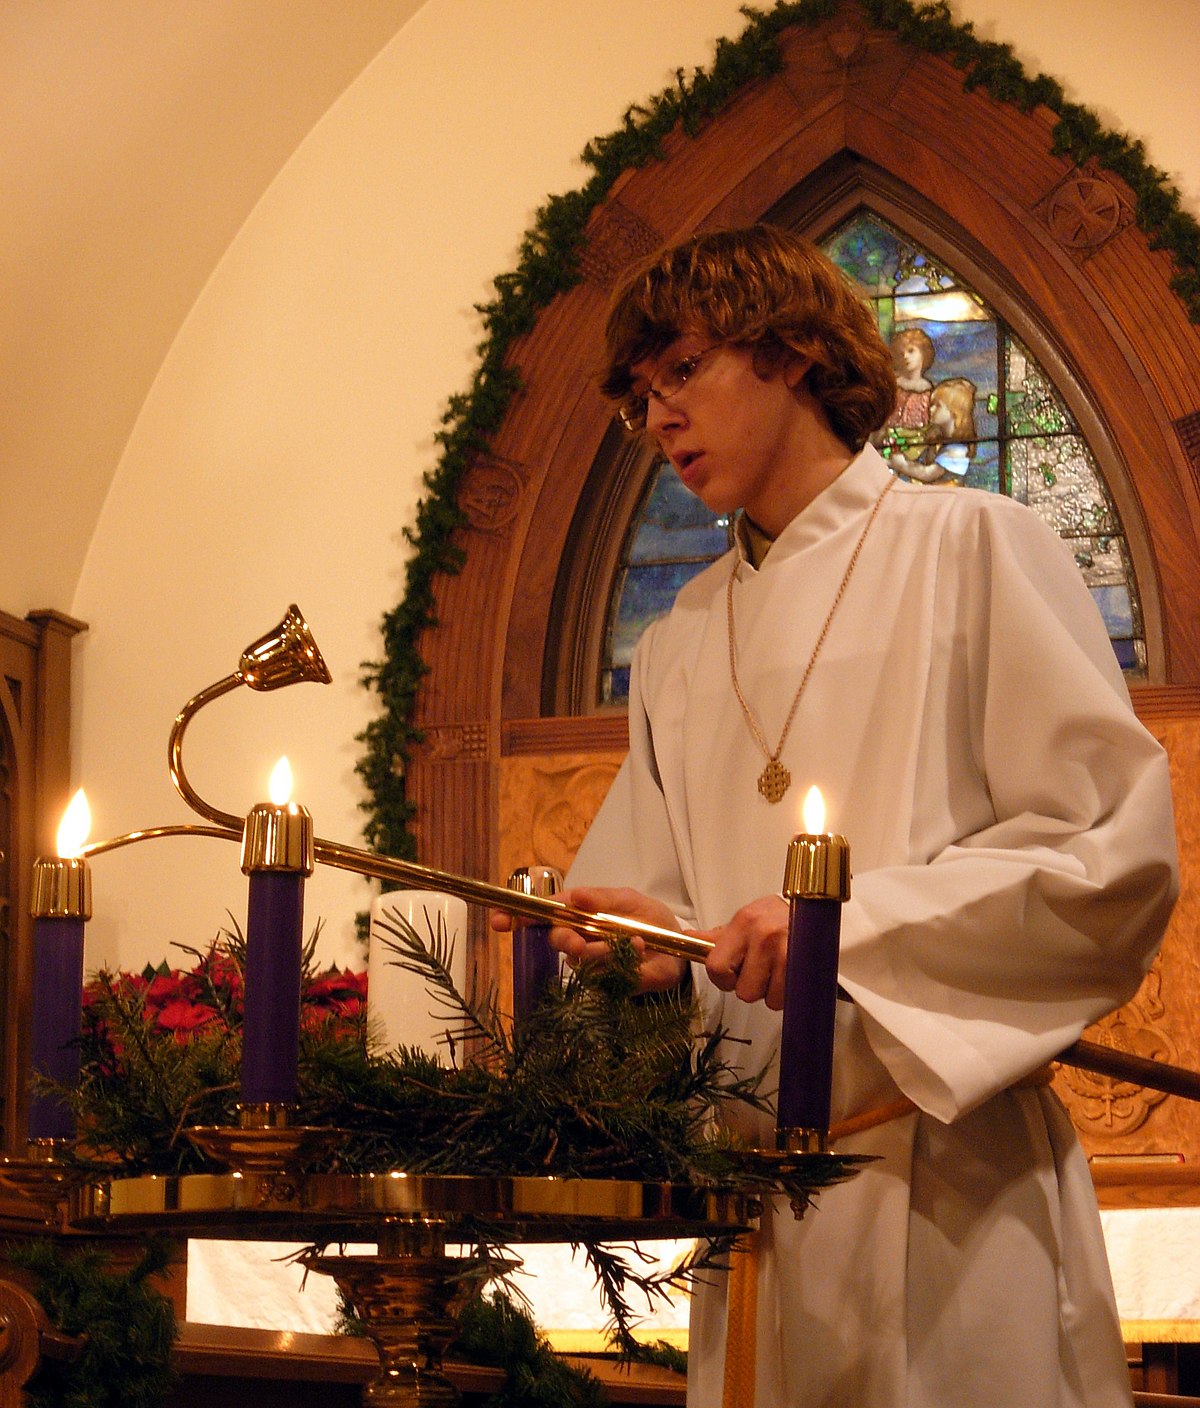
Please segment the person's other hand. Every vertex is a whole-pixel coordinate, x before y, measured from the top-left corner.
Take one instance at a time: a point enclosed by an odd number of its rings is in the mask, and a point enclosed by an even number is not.
[[[782,896],[772,895],[755,900],[738,910],[726,924],[700,934],[713,942],[713,948],[705,962],[709,979],[722,991],[732,992],[741,1000],[747,1002],[764,1001],[772,1010],[783,1010],[789,909]]]
[[[574,887],[554,897],[567,905],[590,912],[635,919],[681,933],[676,917],[666,905],[633,889],[597,887]],[[687,970],[687,961],[673,955],[647,950],[643,939],[632,937],[633,946],[640,956],[639,974],[641,991],[665,990],[678,984]],[[563,954],[573,968],[585,961],[607,961],[611,947],[607,940],[588,937],[569,927],[553,926],[549,933],[551,946]],[[490,920],[491,928],[498,932],[511,931],[512,917],[500,911],[493,911]]]

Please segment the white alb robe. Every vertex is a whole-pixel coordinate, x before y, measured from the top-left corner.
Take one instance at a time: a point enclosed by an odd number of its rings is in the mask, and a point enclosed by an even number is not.
[[[897,483],[883,503],[831,627],[783,751],[794,785],[780,805],[767,804],[754,785],[765,761],[734,699],[728,661],[725,585],[734,563],[738,678],[768,740],[775,743],[858,536],[891,471],[870,447],[779,536],[759,571],[732,553],[695,578],[639,645],[630,689],[630,753],[579,853],[570,883],[630,885],[668,902],[686,926],[715,927],[752,899],[780,891],[787,841],[801,828],[800,801],[813,782],[826,797],[828,825],[851,842],[854,894],[843,910],[841,981],[854,1003],[839,1002],[832,1114],[835,1121],[907,1094],[922,1111],[842,1142],[838,1149],[881,1156],[848,1184],[826,1191],[801,1223],[782,1202],[764,1217],[758,1306],[757,1405],[768,1408],[1112,1408],[1131,1399],[1090,1175],[1064,1110],[1046,1090],[1008,1089],[1133,993],[1151,960],[1176,893],[1173,823],[1165,755],[1135,719],[1104,628],[1063,542],[1020,504],[983,492]],[[717,991],[696,969],[707,1018],[728,1028],[730,1059],[775,1081],[780,1015]],[[725,1288],[722,1277],[698,1295],[692,1323],[689,1405],[714,1408],[721,1403]],[[740,1111],[742,1131],[770,1146],[770,1119]]]

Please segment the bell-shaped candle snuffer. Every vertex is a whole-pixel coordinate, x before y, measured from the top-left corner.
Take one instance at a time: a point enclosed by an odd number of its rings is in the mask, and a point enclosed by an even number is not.
[[[846,837],[825,832],[825,806],[818,788],[811,788],[804,803],[804,832],[794,836],[789,845],[782,893],[790,904],[777,1111],[777,1147],[791,1153],[824,1152],[829,1128],[840,942],[841,906],[850,896],[850,853]]]
[[[303,939],[304,882],[315,868],[313,819],[308,811],[291,800],[291,770],[286,757],[280,759],[270,777],[270,803],[256,805],[246,818],[240,867],[249,878],[246,942],[241,1099],[243,1105],[290,1105],[296,1102]]]
[[[79,1038],[81,1026],[85,924],[92,914],[91,876],[88,864],[81,854],[90,828],[90,814],[85,794],[80,789],[69,804],[57,834],[58,857],[37,859],[34,866],[31,908],[33,923],[32,1069],[35,1076],[69,1088],[78,1083],[80,1065]],[[57,1093],[35,1091],[30,1102],[28,1133],[30,1141],[68,1140],[74,1136],[74,1121],[69,1109]]]
[[[549,943],[550,923],[514,917],[512,935],[513,1015],[516,1028],[525,1022],[541,1000],[548,984],[558,978],[559,956]],[[548,899],[556,897],[563,888],[564,878],[560,871],[551,866],[536,865],[515,869],[508,877],[507,888],[518,893]]]

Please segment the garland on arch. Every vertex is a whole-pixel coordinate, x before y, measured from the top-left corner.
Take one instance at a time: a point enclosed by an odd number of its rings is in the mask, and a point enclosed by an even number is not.
[[[814,26],[835,14],[839,0],[780,0],[769,10],[742,7],[748,23],[737,39],[719,39],[710,69],[677,70],[674,84],[646,102],[628,107],[619,128],[588,143],[580,158],[591,174],[577,190],[549,197],[521,242],[517,267],[493,280],[494,298],[477,307],[485,334],[477,347],[478,364],[466,391],[451,396],[435,438],[440,448],[436,466],[423,477],[426,493],[404,535],[414,550],[405,568],[405,597],[382,618],[383,657],[364,666],[363,684],[380,695],[381,712],[358,737],[366,749],[356,768],[367,788],[365,838],[376,851],[410,859],[416,854],[404,776],[406,756],[422,736],[412,721],[420,682],[428,668],[419,654],[422,632],[437,625],[433,590],[437,576],[459,572],[466,557],[454,534],[467,523],[457,498],[466,472],[500,427],[511,400],[521,386],[520,371],[506,360],[515,342],[533,329],[539,312],[582,279],[579,261],[587,221],[623,172],[662,157],[664,140],[676,127],[693,137],[750,84],[783,69],[782,33],[793,26]],[[1147,161],[1143,143],[1105,128],[1093,111],[1067,100],[1058,81],[1043,75],[1028,76],[1009,44],[978,39],[970,22],[956,23],[946,0],[857,0],[868,20],[916,48],[940,55],[964,72],[964,89],[979,89],[1026,112],[1041,104],[1055,114],[1051,151],[1078,164],[1092,161],[1121,178],[1134,194],[1136,221],[1154,248],[1170,252],[1176,269],[1171,284],[1194,322],[1200,323],[1200,223],[1182,208],[1179,192],[1164,172]]]

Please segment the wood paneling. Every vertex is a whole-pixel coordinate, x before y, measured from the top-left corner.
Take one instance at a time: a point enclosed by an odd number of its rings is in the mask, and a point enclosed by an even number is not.
[[[56,611],[41,611],[21,620],[0,611],[0,995],[0,1047],[3,1074],[0,1147],[12,1153],[23,1138],[27,1076],[32,967],[32,927],[29,906],[33,862],[40,855],[54,855],[57,828],[70,797],[70,686],[71,640],[85,625]]]

